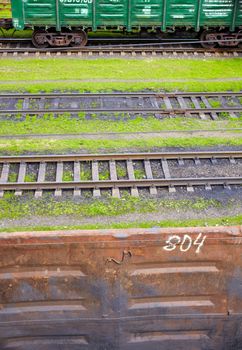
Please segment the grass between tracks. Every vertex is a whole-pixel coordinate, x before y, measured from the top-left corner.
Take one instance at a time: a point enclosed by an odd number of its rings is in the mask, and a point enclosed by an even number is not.
[[[0,74],[0,91],[7,90],[28,91],[32,92],[58,90],[65,91],[69,90],[90,91],[108,91],[115,90],[130,91],[147,89],[160,90],[207,91],[215,91],[238,90],[242,90],[242,59],[238,58],[214,59],[216,58],[196,59],[161,59],[155,58],[133,59],[120,59],[116,58],[92,59],[64,58],[7,58],[1,59]]]
[[[211,218],[203,219],[183,220],[179,220],[149,221],[144,222],[136,221],[130,223],[126,223],[120,222],[120,223],[100,224],[95,224],[68,226],[19,226],[11,227],[4,229],[0,229],[0,232],[8,232],[29,231],[33,232],[34,231],[69,230],[76,230],[80,229],[83,230],[106,229],[117,229],[140,228],[147,228],[158,227],[162,228],[171,227],[198,227],[217,226],[242,225],[242,215],[238,215],[240,216],[228,217]]]
[[[234,118],[229,117],[226,119],[216,120],[216,121],[192,119],[180,117],[169,119],[158,119],[152,116],[145,118],[141,116],[130,120],[127,115],[114,117],[120,120],[102,120],[98,119],[98,115],[93,115],[93,119],[89,120],[86,120],[84,114],[74,118],[67,114],[63,114],[56,117],[52,114],[46,114],[42,117],[34,116],[27,116],[24,120],[21,115],[14,120],[0,120],[0,135],[35,134],[54,134],[77,133],[90,133],[97,132],[101,133],[110,132],[151,132],[175,130],[180,131],[203,130],[229,129],[238,128],[242,128],[242,117]]]
[[[136,91],[146,89],[160,90],[213,91],[242,90],[242,71],[241,67],[242,59],[157,59],[149,58],[137,60],[129,59],[94,59],[90,60],[69,58],[47,59],[46,58],[1,59],[0,74],[0,90],[28,91],[33,92],[58,90],[101,91],[123,90]],[[112,222],[112,218],[133,213],[152,213],[168,209],[172,211],[191,210],[198,213],[208,208],[217,208],[222,204],[214,200],[148,200],[136,198],[118,199],[111,198],[104,201],[100,200],[77,203],[66,200],[60,201],[39,199],[26,201],[9,195],[0,200],[0,220],[9,219],[11,220],[36,216],[46,216],[75,215],[79,218],[100,216],[111,218],[104,223],[78,226],[51,226],[47,227],[39,226],[30,230],[67,229],[81,228],[85,229],[106,228],[153,227],[222,225],[237,224],[242,224],[242,216],[184,220],[147,221],[139,222]],[[197,147],[224,146],[242,146],[242,137],[230,139],[223,137],[175,137],[126,140],[100,140],[72,139],[60,140],[52,139],[50,134],[50,139],[0,140],[0,154],[17,154],[33,152],[44,153],[80,152],[84,150],[88,152],[130,150],[148,151],[163,147]],[[26,133],[57,133],[78,132],[104,132],[141,131],[186,130],[241,127],[241,120],[226,120],[213,122],[178,119],[158,121],[153,118],[145,120],[141,118],[131,121],[122,121],[74,120],[66,116],[56,119],[47,116],[42,119],[28,117],[26,120],[17,122],[5,121],[0,122],[1,134]],[[26,230],[26,227],[12,229]]]
[[[57,200],[47,195],[43,198],[37,200],[28,198],[18,198],[11,194],[7,194],[0,201],[0,219],[10,219],[9,230],[26,230],[71,229],[76,229],[80,228],[84,229],[107,228],[154,227],[204,226],[211,225],[229,225],[242,223],[242,215],[238,215],[233,217],[223,217],[198,219],[194,219],[197,213],[207,209],[213,209],[217,210],[225,206],[219,200],[198,198],[178,200],[170,199],[159,199],[135,198],[128,195],[120,199],[110,197],[100,200],[90,199],[86,201],[74,202],[72,200],[64,199]],[[11,220],[24,218],[28,221],[28,217],[57,217],[64,215],[70,218],[77,218],[81,220],[98,217],[100,223],[92,224],[85,224],[77,226],[44,226],[11,228]],[[193,219],[179,220],[149,221],[145,221],[139,222],[134,220],[130,221],[126,218],[125,220],[115,221],[115,217],[131,214],[135,219],[135,214],[144,214],[144,221],[146,213],[163,213],[168,210],[174,214],[177,212],[186,212],[188,209],[193,211]],[[235,200],[231,200],[225,203],[227,208],[232,208],[237,205]],[[0,231],[6,231],[6,229],[1,229]]]
[[[199,211],[207,209],[211,207],[218,208],[223,205],[217,200],[200,198],[179,200],[167,199],[154,199],[138,198],[127,195],[119,199],[108,196],[106,198],[98,200],[92,198],[78,202],[65,198],[58,200],[47,194],[42,198],[36,200],[29,197],[21,198],[16,197],[11,193],[7,193],[0,201],[0,219],[13,219],[30,216],[46,216],[50,215],[54,216],[65,215],[78,215],[78,217],[113,216],[123,215],[133,213],[145,213],[156,212],[167,209],[175,210],[190,209]]]
[[[165,147],[180,147],[184,148],[222,146],[242,146],[242,137],[228,139],[220,137],[185,137],[175,138],[171,137],[167,138],[163,138],[157,137],[157,138],[122,140],[102,140],[72,139],[58,140],[49,138],[50,139],[26,139],[22,140],[18,139],[8,140],[0,140],[0,154],[22,154],[31,152],[35,153],[54,153],[77,152],[83,151],[90,152],[114,152],[132,150],[147,152]]]

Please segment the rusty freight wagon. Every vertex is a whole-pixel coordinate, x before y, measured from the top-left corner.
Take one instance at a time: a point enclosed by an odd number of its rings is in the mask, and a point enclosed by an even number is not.
[[[118,28],[129,32],[133,30],[151,30],[160,34],[168,32],[181,34],[185,32],[191,35],[197,33],[205,47],[213,47],[219,43],[220,46],[237,46],[242,38],[242,0],[236,0],[12,0],[12,8],[13,24],[16,29],[34,28],[33,42],[36,47],[59,46],[78,46],[87,44],[87,31],[92,30]]]
[[[242,350],[242,227],[216,227],[210,228],[108,230],[90,231],[0,233],[0,350],[150,350]]]

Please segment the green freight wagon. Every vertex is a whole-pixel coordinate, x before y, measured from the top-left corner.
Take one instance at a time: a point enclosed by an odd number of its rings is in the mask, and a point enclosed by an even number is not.
[[[34,29],[33,38],[34,45],[38,47],[55,46],[78,46],[87,44],[87,31],[92,30],[118,28],[129,32],[142,29],[156,31],[159,33],[180,31],[197,32],[203,42],[204,46],[212,47],[217,44],[235,46],[242,40],[242,0],[12,0],[12,8],[13,24],[16,29],[23,29],[29,27]]]

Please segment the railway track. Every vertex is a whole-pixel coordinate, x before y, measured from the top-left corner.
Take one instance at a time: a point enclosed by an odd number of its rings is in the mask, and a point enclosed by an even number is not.
[[[242,92],[227,92],[215,93],[211,92],[187,93],[178,92],[176,93],[65,93],[43,94],[0,94],[0,116],[4,117],[24,115],[42,115],[48,113],[58,114],[63,113],[70,113],[73,115],[80,113],[92,114],[96,113],[103,114],[123,114],[123,113],[136,115],[145,114],[154,114],[158,119],[165,116],[172,117],[183,115],[190,117],[197,117],[201,119],[210,119],[214,120],[219,118],[228,116],[236,118],[242,115]]]
[[[116,38],[89,38],[89,46],[77,48],[73,47],[63,48],[55,48],[37,49],[33,47],[29,38],[24,38],[20,39],[16,38],[0,38],[0,56],[4,56],[8,55],[13,56],[50,56],[75,56],[79,57],[86,56],[129,56],[133,57],[138,56],[190,56],[197,56],[234,57],[242,56],[242,48],[221,48],[207,49],[200,47],[194,40],[190,43],[176,42],[167,42],[157,43],[157,39],[149,39],[151,43],[147,43],[149,40],[143,38],[139,39],[131,38],[124,39]],[[101,45],[98,43],[104,43],[109,41],[109,44]],[[121,41],[125,43],[125,44],[113,44]],[[132,44],[126,44],[131,42]]]
[[[139,153],[115,154],[101,154],[43,155],[11,156],[0,156],[0,196],[4,196],[4,191],[14,191],[16,195],[22,195],[24,191],[34,191],[36,197],[42,196],[44,190],[53,191],[55,196],[61,196],[64,190],[72,190],[74,196],[82,196],[84,191],[89,190],[94,197],[100,197],[103,191],[109,191],[111,196],[120,197],[123,189],[127,190],[134,196],[138,196],[144,190],[151,195],[157,195],[160,190],[167,190],[174,193],[178,188],[183,188],[192,193],[198,185],[207,190],[211,190],[213,186],[223,186],[230,189],[232,185],[240,186],[242,182],[242,151],[229,151],[223,152],[205,151],[201,152]]]

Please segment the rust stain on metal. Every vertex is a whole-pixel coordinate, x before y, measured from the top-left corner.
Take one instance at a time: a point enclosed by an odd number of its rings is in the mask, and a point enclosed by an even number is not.
[[[126,257],[130,257],[130,258],[132,257],[132,253],[130,251],[124,250],[122,254],[122,256],[121,260],[119,260],[112,258],[111,257],[107,258],[106,262],[113,262],[119,265],[121,265],[124,261]]]
[[[81,349],[160,349],[209,349],[216,350],[241,349],[242,342],[242,226],[224,227],[110,230],[0,233],[0,349],[40,350]]]

